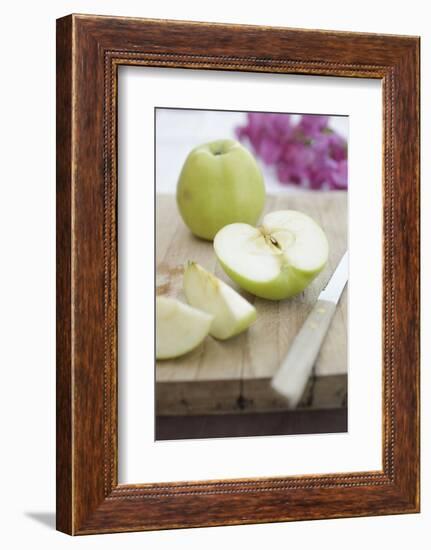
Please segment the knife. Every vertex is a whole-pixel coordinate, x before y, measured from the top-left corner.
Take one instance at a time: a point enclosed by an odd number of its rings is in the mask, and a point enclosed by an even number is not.
[[[348,252],[346,252],[326,286],[320,294],[317,301],[297,335],[279,369],[271,381],[271,387],[288,400],[287,406],[290,410],[296,408],[302,396],[316,359],[335,312],[337,304],[348,279]]]

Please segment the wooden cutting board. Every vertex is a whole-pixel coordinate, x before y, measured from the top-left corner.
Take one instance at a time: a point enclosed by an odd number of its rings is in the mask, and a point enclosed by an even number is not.
[[[212,243],[195,238],[183,223],[177,210],[175,196],[158,194],[156,198],[156,274],[157,294],[175,297],[186,302],[182,289],[183,266],[189,260],[194,260],[230,284],[257,308],[257,321],[249,330],[223,343],[208,336],[201,346],[183,357],[172,360],[158,361],[156,367],[156,409],[158,415],[201,414],[283,410],[287,404],[270,388],[270,380],[285,356],[292,341],[347,248],[347,193],[333,191],[275,195],[267,197],[265,212],[289,208],[299,210],[309,215],[321,225],[328,238],[330,251],[328,264],[324,270],[302,294],[287,300],[274,302],[255,297],[239,289],[225,274],[217,262]],[[335,316],[316,362],[313,375],[304,394],[300,407],[313,408],[337,408],[346,406],[347,386],[347,291],[345,290],[338,306]]]

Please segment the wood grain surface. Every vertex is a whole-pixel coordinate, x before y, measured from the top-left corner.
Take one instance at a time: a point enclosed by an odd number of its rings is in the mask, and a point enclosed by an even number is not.
[[[316,301],[320,292],[330,277],[347,248],[347,192],[335,192],[282,193],[267,197],[264,213],[290,208],[308,214],[324,229],[329,241],[329,259],[326,267],[304,292],[290,299],[276,302],[255,297],[241,290],[224,272],[218,263],[211,243],[194,237],[184,224],[177,209],[175,196],[158,194],[156,198],[156,274],[157,294],[175,297],[186,302],[182,289],[183,267],[188,260],[194,260],[232,286],[257,308],[257,321],[245,332],[229,340],[222,342],[210,337],[206,338],[202,345],[187,355],[173,360],[158,361],[156,369],[157,414],[196,414],[277,410],[286,408],[286,402],[270,386],[270,380],[286,355],[293,340]],[[342,297],[316,363],[314,375],[305,391],[301,406],[309,408],[322,407],[331,408],[345,406],[347,386],[347,290]]]
[[[140,530],[179,528],[419,512],[419,244],[419,95],[420,39],[416,37],[176,21],[73,15],[58,20],[57,63],[57,283],[57,529],[73,535]],[[117,115],[118,66],[138,64],[143,72],[148,67],[174,67],[186,70],[251,71],[263,75],[274,73],[381,79],[382,85],[383,119],[383,263],[382,468],[377,471],[359,471],[274,477],[198,480],[146,483],[118,483],[118,409],[117,304]],[[148,180],[149,194],[154,183]]]

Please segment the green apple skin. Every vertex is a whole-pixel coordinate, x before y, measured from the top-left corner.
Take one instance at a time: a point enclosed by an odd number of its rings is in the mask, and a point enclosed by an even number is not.
[[[265,189],[264,180],[260,169],[254,157],[248,150],[235,140],[226,139],[204,144],[193,149],[188,156],[180,174],[177,186],[177,202],[180,213],[184,222],[195,236],[208,240],[212,240],[218,231],[226,225],[237,222],[247,223],[251,225],[256,224],[263,210],[265,201]]]
[[[247,291],[256,296],[270,300],[279,301],[293,296],[303,291],[314,279],[322,270],[326,264],[315,270],[307,272],[300,271],[291,266],[285,266],[278,277],[270,281],[258,282],[249,279],[239,274],[232,270],[225,264],[219,258],[219,262],[226,274],[242,288]]]

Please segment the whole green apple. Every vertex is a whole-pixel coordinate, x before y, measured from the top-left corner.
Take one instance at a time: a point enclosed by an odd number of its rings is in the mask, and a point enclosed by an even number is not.
[[[265,189],[263,177],[257,162],[249,151],[235,140],[227,139],[204,144],[193,149],[188,156],[180,174],[177,186],[177,203],[182,218],[193,234],[204,239],[212,240],[218,231],[226,225],[237,222],[255,224],[262,212],[265,200]]]
[[[273,212],[265,216],[261,226],[257,228],[247,224],[237,223],[226,226],[219,231],[214,240],[214,249],[220,263],[227,275],[241,287],[254,295],[271,300],[281,300],[292,296],[304,290],[325,266],[328,258],[328,242],[325,234],[319,225],[310,217],[300,212],[291,210]]]

